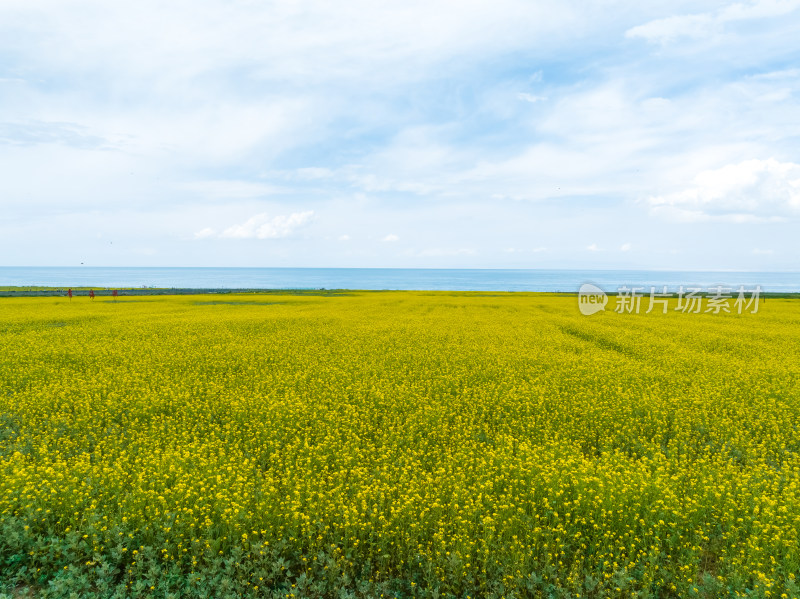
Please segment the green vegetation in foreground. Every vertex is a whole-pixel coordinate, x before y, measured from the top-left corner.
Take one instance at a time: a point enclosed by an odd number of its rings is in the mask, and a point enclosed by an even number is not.
[[[25,588],[39,597],[792,597],[798,596],[800,513],[800,301],[770,298],[757,314],[579,314],[575,295],[388,292],[325,296],[275,293],[261,299],[252,295],[144,297],[116,302],[52,297],[0,299],[0,593]]]

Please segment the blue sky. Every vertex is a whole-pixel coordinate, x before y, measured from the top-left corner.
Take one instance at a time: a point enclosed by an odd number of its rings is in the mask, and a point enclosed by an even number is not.
[[[800,1],[702,2],[535,2],[530,0],[350,2],[224,0],[109,2],[105,0],[4,0],[0,5],[0,265],[34,265],[607,268],[800,270]]]

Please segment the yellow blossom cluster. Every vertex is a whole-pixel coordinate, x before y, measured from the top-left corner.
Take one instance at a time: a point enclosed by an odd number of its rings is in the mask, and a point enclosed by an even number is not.
[[[0,538],[0,555],[9,568],[37,574],[42,585],[65,569],[114,565],[118,582],[134,593],[143,578],[142,560],[201,583],[219,563],[236,573],[239,594],[281,590],[281,597],[364,583],[409,596],[541,596],[554,591],[574,597],[729,596],[797,597],[800,553],[800,301],[770,297],[756,314],[580,314],[575,297],[532,293],[354,292],[350,293],[164,296],[69,302],[64,298],[3,298],[0,302]]]

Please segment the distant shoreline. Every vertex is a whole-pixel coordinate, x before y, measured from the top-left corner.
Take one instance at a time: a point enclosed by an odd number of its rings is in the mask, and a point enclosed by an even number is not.
[[[96,297],[112,297],[115,290],[119,297],[128,296],[198,295],[209,294],[259,294],[330,295],[346,293],[356,290],[332,289],[279,289],[245,288],[238,289],[224,288],[147,288],[125,287],[72,287],[73,297],[89,297],[89,292],[94,291]],[[0,287],[0,297],[67,297],[69,288],[55,287],[12,287]]]
[[[365,289],[287,288],[163,288],[149,287],[145,288],[127,287],[72,287],[73,297],[89,298],[89,293],[92,289],[97,297],[114,297],[113,293],[116,289],[118,297],[137,296],[209,295],[218,294],[230,295],[241,294],[326,296],[340,296],[356,293],[418,292],[423,293],[476,295],[495,294],[517,295],[521,294],[577,296],[578,291],[547,291],[455,290],[425,290],[385,289],[379,290]],[[68,288],[52,287],[4,286],[0,288],[0,297],[68,297]],[[800,299],[800,292],[769,292],[761,291],[761,297],[768,298]],[[615,291],[609,291],[605,294],[612,297],[619,294]],[[704,296],[710,295],[706,290],[698,294]],[[649,296],[645,291],[641,297]]]

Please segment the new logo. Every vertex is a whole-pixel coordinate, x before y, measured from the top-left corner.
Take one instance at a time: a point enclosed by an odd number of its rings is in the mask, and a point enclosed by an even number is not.
[[[597,312],[605,310],[605,307],[608,301],[608,297],[604,291],[595,285],[588,283],[584,283],[579,290],[578,299],[580,312],[584,315],[591,315]]]

